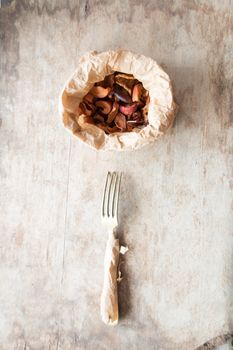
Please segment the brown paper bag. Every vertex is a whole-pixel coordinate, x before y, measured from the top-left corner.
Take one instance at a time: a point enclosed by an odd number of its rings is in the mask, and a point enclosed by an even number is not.
[[[120,50],[115,52],[110,50],[102,53],[92,52],[88,53],[80,58],[77,70],[66,84],[61,94],[59,101],[59,110],[63,120],[64,126],[70,130],[75,136],[96,149],[109,150],[131,150],[140,148],[152,142],[162,135],[171,126],[175,116],[176,106],[173,97],[171,82],[168,76],[158,64],[150,58],[127,51]],[[105,76],[115,71],[119,71],[125,73],[133,74],[135,78],[142,82],[144,87],[149,91],[150,99],[148,114],[149,125],[145,127],[137,132],[116,133],[108,135],[101,129],[94,125],[84,122],[83,114],[80,114],[78,107],[83,98],[96,82],[103,80]]]

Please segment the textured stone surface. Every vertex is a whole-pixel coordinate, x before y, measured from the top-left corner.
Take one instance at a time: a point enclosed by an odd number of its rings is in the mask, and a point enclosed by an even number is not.
[[[0,64],[0,109],[1,113],[0,144],[0,344],[0,350],[23,349],[99,349],[190,350],[219,335],[233,331],[232,307],[233,303],[232,249],[233,237],[233,142],[233,46],[233,1],[182,0],[176,1],[62,1],[27,0],[21,1],[2,1],[0,12],[1,47]],[[163,66],[174,81],[176,98],[180,106],[180,111],[173,129],[154,145],[132,153],[98,153],[72,138],[62,127],[57,110],[58,95],[64,83],[74,70],[79,56],[88,50],[105,50],[111,48],[124,48],[150,56]],[[101,196],[107,170],[123,170],[120,216],[121,222],[119,233],[122,241],[130,246],[123,267],[125,278],[120,285],[120,325],[110,329],[100,322],[99,301],[102,284],[103,258],[107,236],[101,225],[99,215]]]

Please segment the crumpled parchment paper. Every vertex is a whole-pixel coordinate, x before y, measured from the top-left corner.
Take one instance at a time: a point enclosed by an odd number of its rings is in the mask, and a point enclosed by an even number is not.
[[[173,97],[171,81],[169,77],[155,61],[142,55],[122,50],[114,51],[110,50],[102,53],[90,52],[80,58],[77,69],[66,84],[60,96],[59,103],[59,110],[62,117],[64,126],[70,130],[74,135],[95,149],[110,150],[131,150],[140,148],[152,142],[162,135],[172,125],[177,109]],[[96,126],[91,124],[85,123],[83,114],[80,114],[78,107],[83,98],[93,86],[95,82],[103,80],[105,76],[114,72],[118,71],[126,73],[133,74],[135,78],[142,82],[144,87],[149,91],[150,99],[148,114],[149,125],[137,132],[117,133],[108,135],[102,130]]]

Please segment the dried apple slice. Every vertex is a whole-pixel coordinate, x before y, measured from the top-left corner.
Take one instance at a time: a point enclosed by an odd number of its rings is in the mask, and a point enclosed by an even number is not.
[[[111,90],[111,88],[109,87],[105,88],[101,86],[94,86],[90,91],[91,94],[98,98],[104,98],[108,95]]]
[[[137,83],[139,84],[134,85],[132,93],[132,98],[133,102],[139,102],[141,98],[143,90],[143,87],[141,83]]]
[[[145,124],[148,124],[148,105],[149,104],[145,105],[145,107],[141,109],[142,114]]]
[[[96,107],[98,107],[102,113],[106,115],[110,113],[112,109],[112,103],[109,101],[100,100],[95,103]]]
[[[91,107],[87,105],[83,102],[82,101],[79,105],[79,107],[81,110],[81,112],[87,116],[92,116],[92,115],[94,111]]]
[[[126,118],[122,113],[118,113],[115,118],[114,121],[117,127],[122,130],[125,130],[127,125],[126,122]]]
[[[111,111],[108,116],[107,121],[108,124],[110,124],[115,118],[118,112],[119,104],[119,103],[115,101],[113,104],[113,106]]]
[[[92,117],[90,116],[84,115],[84,114],[78,117],[78,122],[81,126],[82,125],[86,123],[93,124],[95,124],[95,123]]]
[[[107,129],[109,133],[111,133],[120,132],[121,130],[116,126],[112,126],[114,127],[107,126]]]
[[[127,131],[130,132],[132,131],[135,126],[130,124],[129,125],[127,121]]]
[[[93,104],[95,99],[95,97],[90,93],[89,93],[85,95],[83,99],[83,101],[89,104]]]
[[[143,87],[142,86],[142,90],[141,101],[145,102],[143,103],[146,104],[148,100],[149,92]]]
[[[135,80],[134,76],[132,75],[134,74],[125,73],[116,71],[115,73],[115,77],[118,78],[120,78],[118,77],[126,79],[131,80]]]

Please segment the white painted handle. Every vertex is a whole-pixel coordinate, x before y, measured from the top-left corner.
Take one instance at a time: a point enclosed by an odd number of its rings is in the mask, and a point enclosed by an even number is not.
[[[117,280],[118,269],[119,255],[119,240],[115,238],[114,233],[110,231],[106,249],[104,263],[104,283],[101,298],[101,317],[104,323],[112,326],[117,325],[118,321],[118,303]]]

